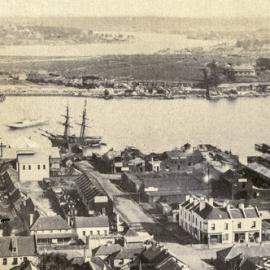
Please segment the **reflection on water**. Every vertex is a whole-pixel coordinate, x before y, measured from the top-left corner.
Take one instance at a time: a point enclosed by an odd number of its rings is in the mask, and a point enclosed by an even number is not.
[[[205,100],[133,100],[129,99],[121,100],[110,100],[88,99],[87,108],[91,126],[90,133],[94,135],[102,135],[109,146],[120,149],[128,145],[134,145],[147,152],[156,151],[163,151],[188,142],[193,144],[204,143],[209,143],[219,146],[223,149],[231,150],[235,153],[241,155],[242,160],[248,155],[254,154],[254,143],[263,142],[270,143],[270,98],[243,99],[233,101],[223,100],[216,102],[209,102]],[[29,137],[43,145],[49,145],[48,140],[40,135],[38,127],[21,130],[9,130],[4,124],[23,118],[24,110],[28,111],[28,115],[34,115],[51,120],[45,128],[55,132],[64,132],[58,122],[65,110],[65,106],[69,103],[75,133],[78,133],[79,127],[76,123],[80,122],[80,117],[84,102],[84,98],[60,97],[8,97],[5,102],[0,104],[0,114],[1,132],[0,136],[5,143],[15,144],[20,136]]]

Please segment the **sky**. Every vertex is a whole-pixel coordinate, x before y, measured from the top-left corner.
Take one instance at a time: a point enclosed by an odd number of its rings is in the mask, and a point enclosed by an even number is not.
[[[19,16],[79,16],[139,16],[159,16],[182,17],[255,17],[270,17],[270,0],[0,0],[0,17]]]

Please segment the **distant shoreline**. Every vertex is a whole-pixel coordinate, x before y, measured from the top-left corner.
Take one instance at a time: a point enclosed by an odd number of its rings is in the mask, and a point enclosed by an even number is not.
[[[129,96],[125,95],[115,95],[108,98],[102,95],[94,95],[96,94],[88,95],[83,94],[65,93],[57,93],[51,92],[53,93],[4,93],[2,94],[8,97],[9,96],[18,96],[18,97],[22,96],[27,97],[27,96],[32,97],[51,97],[51,96],[55,97],[59,97],[64,96],[64,97],[85,98],[99,99],[110,100],[120,100],[127,99],[148,100],[173,100],[198,99],[212,101],[225,100],[223,99],[231,100],[235,100],[239,98],[261,98],[265,98],[270,96],[270,93],[262,94],[258,94],[255,96],[241,95],[236,97],[222,96],[218,96],[210,97],[210,99],[208,99],[204,96],[189,95],[181,96],[176,96],[172,98],[166,98],[165,96],[161,95],[152,96],[140,95]]]

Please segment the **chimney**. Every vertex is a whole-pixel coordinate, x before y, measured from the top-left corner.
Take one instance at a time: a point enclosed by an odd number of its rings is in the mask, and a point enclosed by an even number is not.
[[[242,203],[241,202],[238,206],[239,209],[244,210],[245,209],[245,205]]]
[[[12,254],[13,256],[17,256],[18,255],[18,251],[17,238],[16,236],[12,236],[11,241]]]
[[[206,206],[206,202],[204,198],[201,198],[200,200],[199,211],[203,211],[201,210],[205,209]]]
[[[190,199],[191,196],[190,195],[186,195],[185,197],[185,201],[191,200]]]
[[[194,199],[192,196],[190,196],[189,201],[189,203],[193,203]]]
[[[67,222],[70,227],[71,224],[71,219],[69,213],[67,217]]]
[[[209,205],[213,206],[214,200],[212,197],[208,199],[208,201]]]
[[[30,213],[29,218],[29,226],[31,227],[33,225],[34,221],[34,214],[32,213]]]

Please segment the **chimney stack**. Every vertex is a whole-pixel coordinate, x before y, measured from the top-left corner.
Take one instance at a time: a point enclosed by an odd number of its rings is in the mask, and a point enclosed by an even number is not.
[[[214,202],[214,199],[212,197],[208,199],[208,201],[209,205],[213,206]]]
[[[30,213],[29,218],[29,223],[30,227],[33,225],[34,221],[34,214],[32,213]]]
[[[206,202],[204,198],[201,198],[200,201],[199,209],[201,212],[204,208],[205,210],[206,204]]]

